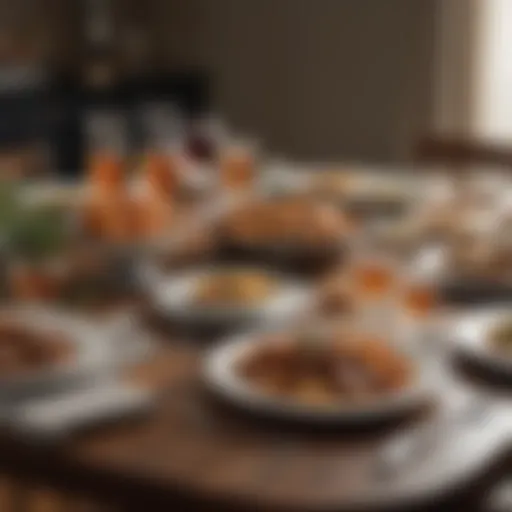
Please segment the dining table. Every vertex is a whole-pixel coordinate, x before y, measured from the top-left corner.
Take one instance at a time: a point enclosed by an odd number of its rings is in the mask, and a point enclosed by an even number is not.
[[[450,400],[442,400],[437,407],[428,407],[400,420],[367,427],[315,427],[290,424],[254,417],[225,403],[206,389],[201,377],[202,356],[207,347],[204,342],[182,339],[161,327],[151,326],[151,342],[156,348],[147,359],[126,369],[121,376],[133,385],[152,388],[158,396],[154,409],[147,415],[86,430],[69,437],[48,443],[0,431],[0,474],[12,481],[9,500],[17,505],[13,510],[29,510],[30,489],[48,489],[60,496],[46,510],[89,510],[270,511],[275,512],[405,510],[450,510],[493,511],[487,504],[489,494],[512,468],[512,450],[502,450],[472,472],[462,471],[455,485],[443,486],[435,492],[421,492],[412,500],[403,499],[404,480],[414,488],[414,469],[408,470],[398,479],[379,469],[379,456],[385,443],[399,432],[406,433],[418,426],[433,423],[450,408]],[[502,403],[508,392],[499,385],[481,385],[478,374],[467,375],[463,364],[458,370],[462,378],[453,381],[460,391],[452,396],[472,395],[476,386],[484,394],[486,403]],[[386,492],[374,495],[375,486]],[[464,453],[459,453],[460,461],[464,467]]]
[[[497,445],[493,431],[488,429],[486,410],[508,410],[512,402],[509,383],[491,380],[455,356],[446,361],[449,376],[437,401],[392,420],[350,425],[298,423],[257,415],[227,402],[210,390],[204,381],[203,358],[212,345],[212,336],[184,332],[156,319],[142,307],[140,316],[145,337],[152,348],[148,356],[124,368],[119,378],[133,386],[149,389],[155,396],[152,409],[146,414],[96,426],[57,439],[45,440],[0,427],[0,510],[27,512],[37,509],[47,512],[127,511],[290,512],[363,512],[436,511],[511,512],[511,500],[503,506],[492,498],[512,472],[512,448],[507,441]],[[173,251],[170,266],[189,266],[194,258],[206,259],[213,243],[208,227],[202,237],[187,229],[189,246],[183,252]],[[421,450],[408,453],[404,464],[395,466],[390,448],[424,432],[430,435]],[[478,404],[463,420],[452,414],[460,402]],[[201,211],[200,220],[213,216],[212,210]],[[450,344],[448,338],[436,342]]]

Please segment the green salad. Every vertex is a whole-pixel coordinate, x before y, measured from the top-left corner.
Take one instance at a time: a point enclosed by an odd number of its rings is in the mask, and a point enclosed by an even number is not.
[[[20,187],[12,184],[1,184],[0,189],[0,238],[3,251],[11,257],[33,263],[40,263],[58,255],[65,245],[69,238],[68,220],[65,210],[61,207],[54,205],[28,205],[22,199],[22,191]]]

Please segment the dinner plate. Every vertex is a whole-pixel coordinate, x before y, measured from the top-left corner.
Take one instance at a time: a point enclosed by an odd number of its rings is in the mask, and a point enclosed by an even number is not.
[[[403,345],[395,347],[417,367],[416,376],[412,384],[402,391],[390,394],[357,406],[338,404],[331,406],[316,406],[289,401],[279,397],[272,397],[256,389],[236,373],[235,368],[238,361],[260,341],[261,333],[253,333],[232,337],[209,352],[204,358],[203,374],[206,386],[219,397],[235,407],[260,416],[316,424],[337,424],[370,423],[396,418],[425,405],[436,397],[442,380],[439,375],[439,367],[429,363],[422,358],[420,352],[414,350],[414,343],[408,349]]]
[[[394,212],[406,207],[416,198],[418,190],[426,184],[425,180],[413,178],[405,173],[391,172],[381,172],[360,168],[347,166],[348,171],[343,169],[338,171],[320,169],[316,171],[302,169],[285,169],[268,176],[262,183],[260,189],[263,194],[269,196],[281,196],[313,193],[323,175],[328,174],[327,179],[336,174],[341,178],[345,177],[345,185],[338,195],[340,205],[361,209],[365,211],[377,210]],[[317,193],[320,198],[326,194]],[[336,191],[331,197],[336,198]]]
[[[50,390],[57,391],[76,381],[92,378],[115,371],[122,360],[116,347],[116,343],[119,339],[121,325],[115,326],[97,325],[81,317],[67,314],[60,311],[32,306],[13,306],[0,309],[0,322],[12,323],[26,325],[29,329],[38,331],[59,332],[73,347],[73,357],[68,361],[21,374],[16,376],[0,377],[0,400],[7,399],[11,400],[19,396],[29,396],[35,393],[40,394]]]
[[[255,267],[208,267],[192,269],[186,272],[178,274],[169,274],[160,270],[156,265],[145,265],[141,270],[139,276],[157,311],[164,315],[186,323],[195,323],[221,325],[245,323],[257,323],[262,322],[271,323],[284,321],[303,311],[308,310],[314,299],[306,286],[299,282],[275,272],[262,270],[263,273],[277,280],[277,289],[269,298],[258,305],[252,306],[247,306],[239,304],[223,305],[216,307],[203,306],[195,303],[194,295],[200,282],[209,276],[227,271],[240,270],[254,271]]]
[[[489,340],[489,336],[492,329],[500,322],[510,318],[512,310],[504,308],[497,308],[495,309],[485,308],[462,317],[454,324],[455,336],[455,342],[454,347],[457,354],[485,369],[498,374],[512,377],[512,352],[509,358],[498,350],[493,350]]]

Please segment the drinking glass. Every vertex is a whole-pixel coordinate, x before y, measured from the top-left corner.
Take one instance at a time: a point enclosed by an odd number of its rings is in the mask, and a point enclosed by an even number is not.
[[[220,178],[222,185],[226,190],[233,191],[245,191],[251,187],[254,182],[256,175],[256,144],[250,141],[232,141],[220,150],[219,159],[219,166]]]
[[[398,307],[400,308],[402,325],[409,329],[409,334],[426,350],[434,349],[435,352],[442,341],[438,328],[439,314],[441,310],[440,287],[442,276],[440,272],[441,267],[437,266],[433,258],[429,261],[425,261],[422,266],[421,261],[413,262],[410,268],[406,269],[401,278],[398,295]]]
[[[347,271],[348,282],[354,297],[357,320],[363,325],[366,330],[372,330],[377,334],[384,331],[391,332],[396,328],[395,300],[400,268],[398,260],[385,251],[381,250],[369,240],[362,243],[357,244],[351,256]]]

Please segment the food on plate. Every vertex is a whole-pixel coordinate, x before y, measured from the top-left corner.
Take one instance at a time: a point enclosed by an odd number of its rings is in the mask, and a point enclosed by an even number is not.
[[[237,369],[238,375],[249,384],[265,394],[309,405],[327,405],[354,404],[375,399],[400,390],[412,382],[413,374],[413,367],[407,359],[381,340],[373,338],[354,335],[341,330],[337,333],[315,330],[296,334],[284,334],[264,339],[241,357]]]
[[[56,332],[46,332],[15,323],[0,323],[0,378],[16,376],[47,368],[69,360],[73,352],[70,342]]]
[[[226,237],[237,244],[246,245],[262,245],[290,243],[300,245],[321,245],[335,242],[341,236],[347,232],[348,224],[344,216],[332,205],[322,204],[301,199],[291,198],[287,199],[263,201],[258,203],[253,203],[233,212],[225,220],[222,231]]]
[[[196,304],[207,305],[254,305],[263,302],[274,292],[277,285],[276,280],[271,276],[262,272],[243,270],[232,270],[230,271],[215,273],[202,278],[197,287],[194,297]]]

